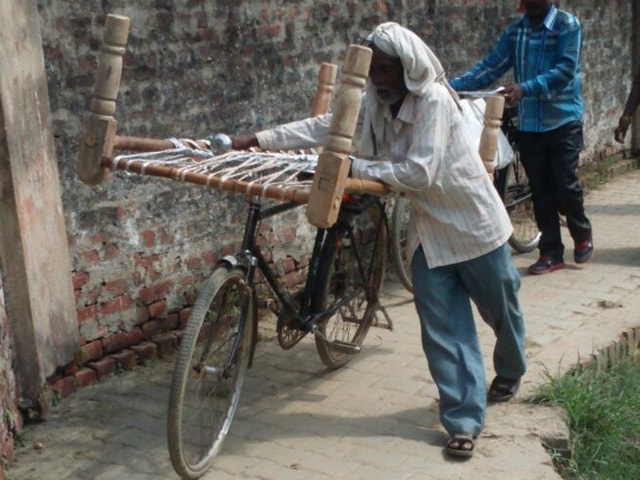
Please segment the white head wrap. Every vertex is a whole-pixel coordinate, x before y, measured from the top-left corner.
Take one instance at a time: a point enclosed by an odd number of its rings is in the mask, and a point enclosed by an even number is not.
[[[405,83],[410,93],[423,97],[435,82],[443,83],[450,91],[457,102],[457,95],[449,86],[446,80],[444,70],[439,60],[432,51],[418,35],[394,22],[386,22],[378,26],[367,38],[374,46],[388,55],[399,58],[403,66]],[[383,135],[384,115],[385,107],[377,99],[374,86],[368,80],[365,89],[367,93],[367,106],[364,121],[365,128],[362,134],[360,154],[366,156],[374,155],[373,147],[374,137],[379,142]],[[368,124],[372,125],[373,132],[369,131]]]
[[[439,60],[431,50],[418,35],[394,22],[387,22],[380,25],[371,33],[367,39],[380,50],[389,55],[400,59],[404,68],[405,83],[409,91],[419,96],[423,96],[432,84],[445,73]]]

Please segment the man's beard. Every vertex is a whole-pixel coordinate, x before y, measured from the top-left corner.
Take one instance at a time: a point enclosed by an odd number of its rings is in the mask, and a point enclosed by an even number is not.
[[[391,106],[400,103],[405,97],[407,92],[405,91],[382,89],[376,89],[376,97],[378,101],[382,104],[387,106]],[[382,95],[380,94],[382,91]]]

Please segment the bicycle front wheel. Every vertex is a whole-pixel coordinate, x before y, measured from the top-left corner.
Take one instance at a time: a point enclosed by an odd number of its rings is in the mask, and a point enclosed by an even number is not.
[[[352,228],[343,233],[336,229],[331,231],[322,254],[323,262],[320,273],[320,310],[334,309],[340,302],[349,299],[340,305],[333,316],[317,325],[322,335],[315,335],[315,341],[318,353],[322,361],[329,369],[338,369],[350,361],[352,354],[332,346],[330,342],[339,342],[355,346],[361,346],[371,325],[378,306],[379,295],[385,271],[388,228],[383,207],[379,202],[375,202],[361,213],[355,216],[351,224]]]
[[[504,188],[503,200],[511,220],[514,231],[509,240],[510,246],[518,253],[527,253],[533,251],[537,246],[541,235],[537,226],[534,214],[533,204],[529,182],[523,167],[516,158],[505,170],[506,178]]]
[[[249,363],[255,312],[251,293],[245,282],[245,273],[239,269],[231,269],[224,266],[216,269],[198,296],[185,330],[177,357],[171,385],[167,429],[170,458],[175,471],[184,479],[197,479],[205,473],[218,453],[229,430],[239,399],[241,388]]]
[[[411,259],[407,257],[405,251],[407,242],[408,230],[408,225],[410,213],[410,202],[405,196],[398,196],[395,199],[391,217],[390,238],[390,257],[396,274],[402,285],[411,293],[413,293],[413,289],[411,277]]]

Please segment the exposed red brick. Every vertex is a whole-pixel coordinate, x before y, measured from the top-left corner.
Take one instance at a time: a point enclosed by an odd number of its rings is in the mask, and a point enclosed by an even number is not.
[[[85,252],[84,257],[87,264],[91,265],[95,264],[99,262],[99,254],[97,250],[88,250],[90,251]]]
[[[186,265],[189,270],[200,270],[202,267],[202,263],[203,265],[202,259],[197,257],[193,257],[186,260]]]
[[[76,374],[79,371],[80,367],[79,367],[77,362],[76,361],[72,361],[64,367],[64,372],[65,376],[72,376]]]
[[[85,387],[97,383],[97,375],[94,369],[88,368],[83,368],[77,372],[74,376],[76,384],[80,387]]]
[[[147,360],[157,357],[157,345],[152,342],[144,342],[137,345],[132,345],[130,348],[137,354],[138,363],[143,363]]]
[[[125,370],[131,370],[136,367],[137,363],[137,359],[136,352],[131,349],[127,349],[122,351],[109,355],[109,358],[111,358],[115,361],[117,366]]]
[[[163,325],[161,321],[157,320],[149,320],[141,325],[144,336],[145,339],[149,339],[162,332]]]
[[[159,280],[168,275],[166,275],[158,269],[154,268],[151,268],[147,270],[147,278],[152,281],[154,282]]]
[[[83,364],[96,359],[101,358],[104,354],[103,348],[101,340],[95,340],[81,347],[80,352],[79,361]]]
[[[74,272],[72,276],[72,280],[73,286],[74,289],[78,289],[82,288],[85,284],[89,282],[90,278],[89,274],[86,272]]]
[[[165,330],[174,330],[178,328],[179,320],[179,316],[177,312],[176,312],[169,314],[163,321]]]
[[[155,232],[154,232],[150,230],[146,230],[146,231],[141,232],[140,236],[142,237],[143,245],[147,248],[151,248],[155,246]]]
[[[183,329],[186,325],[191,315],[192,309],[191,307],[181,310],[178,314],[178,328]]]
[[[134,345],[140,343],[144,338],[144,334],[141,328],[139,327],[135,327],[129,332],[127,332],[127,342],[128,346]]]
[[[218,258],[213,252],[207,251],[202,254],[202,257],[205,263],[212,266],[217,262]]]
[[[292,257],[288,256],[282,260],[282,267],[284,272],[290,272],[296,269],[296,263],[295,261]]]
[[[14,440],[12,436],[8,436],[8,437],[4,439],[4,445],[3,450],[1,453],[2,457],[10,463],[14,456]],[[3,467],[0,464],[0,480],[6,480],[6,477],[4,475]]]
[[[201,280],[199,276],[194,275],[190,275],[190,276],[183,277],[180,281],[180,285],[183,287],[187,287],[198,284]]]
[[[291,228],[286,228],[283,232],[284,242],[287,243],[291,243],[295,241],[297,237],[296,230],[297,229]]]
[[[104,257],[105,259],[110,260],[113,258],[117,258],[120,254],[120,248],[117,243],[107,243],[104,247]]]
[[[94,305],[98,303],[98,299],[102,291],[102,286],[98,286],[91,289],[88,293],[87,291],[85,299],[83,303],[87,306]]]
[[[141,302],[145,305],[149,305],[152,303],[166,298],[169,289],[172,285],[172,281],[166,281],[162,283],[154,285],[150,287],[141,289],[139,296]]]
[[[138,305],[137,308],[137,315],[136,325],[139,325],[145,322],[149,319],[149,315],[148,308],[144,306]]]
[[[112,374],[116,371],[116,363],[114,359],[107,357],[89,363],[88,365],[91,369],[95,370],[98,380],[100,380]]]
[[[145,269],[151,266],[160,259],[159,255],[155,255],[145,256],[141,254],[134,254],[134,265],[137,267],[141,267]]]
[[[160,300],[162,301],[155,302],[149,305],[148,308],[150,317],[155,318],[161,318],[166,314],[167,310],[167,304],[166,300]]]
[[[298,270],[299,271],[294,271],[286,274],[281,278],[282,284],[286,287],[292,287],[300,284],[304,282],[305,278],[302,272]]]
[[[158,356],[161,358],[174,354],[177,349],[179,342],[179,337],[172,332],[154,338],[154,342],[156,343]]]
[[[103,304],[100,310],[101,314],[107,315],[110,314],[119,313],[129,309],[134,305],[134,302],[129,295],[122,295],[108,301]]]
[[[104,354],[106,354],[121,350],[133,344],[138,343],[143,340],[143,335],[141,329],[135,328],[129,332],[121,331],[104,336],[101,340]]]
[[[113,281],[105,282],[103,286],[105,290],[114,294],[115,295],[122,295],[128,291],[129,284],[127,280],[122,279],[118,279]]]
[[[75,380],[75,376],[67,376],[55,382],[52,386],[53,391],[60,396],[64,398],[76,391]]]
[[[89,239],[91,243],[96,244],[103,244],[109,237],[109,236],[106,232],[102,231],[92,236],[91,235]]]
[[[97,305],[89,305],[91,306],[77,309],[77,315],[78,323],[81,325],[88,320],[97,317],[99,309],[98,309]]]

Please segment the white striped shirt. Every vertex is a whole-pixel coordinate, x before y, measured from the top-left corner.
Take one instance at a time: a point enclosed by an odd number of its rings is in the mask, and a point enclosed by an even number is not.
[[[357,178],[381,181],[394,190],[405,193],[412,206],[408,232],[407,253],[412,256],[418,245],[422,245],[429,267],[433,268],[477,258],[503,245],[512,233],[512,228],[507,212],[482,163],[477,150],[477,143],[468,135],[461,113],[445,87],[437,83],[422,97],[408,93],[395,120],[388,111],[385,119],[384,138],[376,140],[382,149],[379,153],[382,160],[355,159],[352,164],[352,175]],[[281,126],[257,134],[261,147],[266,149],[301,148],[322,144],[326,139],[331,118],[329,114]]]

